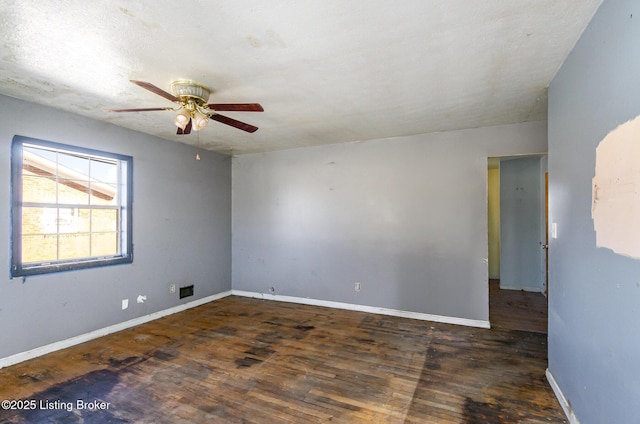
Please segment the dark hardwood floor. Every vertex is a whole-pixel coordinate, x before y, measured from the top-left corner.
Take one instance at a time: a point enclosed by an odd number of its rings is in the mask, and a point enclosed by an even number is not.
[[[500,289],[500,280],[494,279],[489,280],[490,314],[490,320],[492,328],[501,328],[505,329],[529,331],[541,333],[547,333],[547,304],[546,299],[542,293]]]
[[[545,377],[547,344],[545,334],[499,327],[488,330],[318,307],[259,300],[233,296],[0,370],[0,399],[35,400],[35,410],[0,410],[0,422],[7,423],[398,423],[562,423],[566,420]],[[87,403],[99,401],[105,409],[76,408],[78,399]]]

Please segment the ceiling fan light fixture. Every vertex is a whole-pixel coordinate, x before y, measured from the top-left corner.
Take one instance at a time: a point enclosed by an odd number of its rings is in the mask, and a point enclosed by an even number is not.
[[[176,116],[174,120],[174,124],[178,127],[184,130],[188,124],[190,119],[191,119],[191,115],[189,111],[183,108]]]
[[[204,129],[207,125],[209,121],[209,116],[199,110],[196,110],[193,115],[193,128],[196,132],[197,131]]]

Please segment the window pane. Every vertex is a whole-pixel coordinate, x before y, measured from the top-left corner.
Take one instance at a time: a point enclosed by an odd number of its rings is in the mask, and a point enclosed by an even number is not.
[[[23,149],[23,158],[26,160],[27,157],[38,156],[40,160],[44,159],[49,162],[55,164],[56,160],[56,152],[39,148],[26,146]]]
[[[71,180],[61,179],[60,178],[58,186],[58,203],[65,204],[76,204],[87,205],[89,201],[88,188],[88,181]]]
[[[39,234],[48,233],[45,230],[45,224],[46,220],[43,219],[46,213],[45,208],[40,208],[24,207],[22,210],[22,234],[27,235]],[[56,209],[54,207],[53,211],[54,223],[55,225],[55,214]],[[53,233],[57,232],[54,229]]]
[[[115,185],[91,181],[90,205],[98,205],[117,206],[118,199],[117,192],[117,186]]]
[[[118,181],[118,167],[117,162],[111,161],[110,162],[93,159],[90,164],[91,170],[91,179],[104,183],[115,185]]]
[[[23,263],[43,262],[57,260],[57,235],[44,235],[30,236],[26,235],[22,237],[22,255]]]
[[[80,175],[85,176],[88,180],[89,172],[89,159],[86,157],[80,157],[69,153],[59,152],[58,155],[58,171],[61,176],[66,176],[66,178],[81,179]]]
[[[44,203],[56,203],[56,184],[54,176],[42,176],[25,173],[23,174],[22,187],[22,198],[23,202]]]
[[[79,216],[78,209],[72,208],[59,208],[57,220],[58,228],[58,233],[78,233],[81,229],[81,221]]]
[[[59,224],[65,225],[69,226],[69,221],[63,214],[60,218],[58,208],[50,208],[24,207],[22,211],[22,218],[23,222],[22,227],[22,232],[24,235],[35,234],[56,234],[59,230]]]
[[[97,209],[92,211],[92,232],[117,232],[117,221],[118,211],[111,209]]]
[[[115,255],[119,253],[117,235],[116,231],[109,233],[93,233],[91,237],[92,247],[92,256],[98,256]]]
[[[90,234],[61,234],[59,237],[59,259],[86,258],[90,256]]]

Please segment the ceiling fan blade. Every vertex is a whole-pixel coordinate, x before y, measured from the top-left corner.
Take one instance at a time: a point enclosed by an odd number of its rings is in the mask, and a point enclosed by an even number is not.
[[[212,109],[218,111],[231,111],[254,112],[263,112],[264,110],[260,104],[256,103],[239,103],[237,104],[208,104],[207,106]]]
[[[210,118],[219,122],[229,125],[247,132],[252,133],[258,130],[258,127],[227,117],[222,115],[216,114],[212,114]]]
[[[143,108],[123,109],[105,109],[106,112],[134,112],[151,111],[155,111],[172,110],[172,108],[162,107],[160,108]]]
[[[173,102],[181,102],[178,98],[154,85],[150,83],[142,81],[134,80],[129,80],[133,83],[152,92],[169,100]]]

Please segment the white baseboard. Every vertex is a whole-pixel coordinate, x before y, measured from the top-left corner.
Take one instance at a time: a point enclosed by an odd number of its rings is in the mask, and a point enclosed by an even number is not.
[[[0,369],[56,351],[113,333],[129,328],[173,314],[232,295],[230,290],[186,303],[127,321],[76,336],[23,352],[12,355],[4,358],[0,358]]]
[[[570,424],[579,424],[579,421],[575,415],[570,405],[557,383],[555,379],[547,367],[546,374],[545,372],[548,381],[553,390],[555,395],[559,402]]]
[[[239,296],[246,297],[310,305],[357,311],[392,316],[444,323],[474,327],[485,328],[490,328],[490,321],[468,319],[455,317],[436,315],[371,306],[305,298],[269,294],[256,292],[252,292],[237,290],[232,290],[230,294]]]
[[[529,292],[544,293],[543,289],[539,287],[530,287],[510,286],[502,286],[501,284],[500,289],[507,290],[524,291]]]

